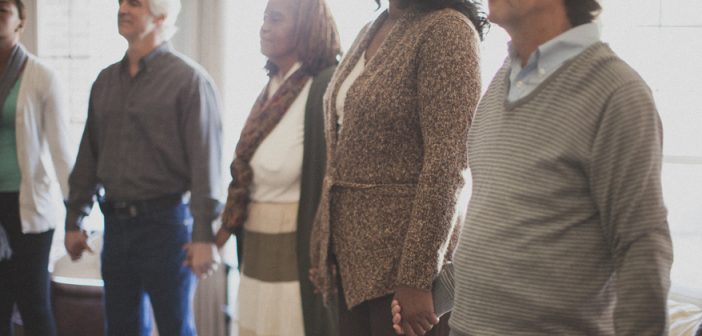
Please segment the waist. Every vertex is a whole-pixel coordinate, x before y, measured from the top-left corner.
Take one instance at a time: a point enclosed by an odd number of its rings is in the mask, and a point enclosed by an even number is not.
[[[388,193],[398,195],[411,195],[415,193],[418,184],[409,183],[405,184],[396,183],[398,184],[387,183],[377,184],[367,183],[363,183],[344,181],[327,178],[326,182],[332,193],[339,192],[363,192],[372,194],[377,193],[385,194]]]
[[[175,207],[183,203],[183,194],[179,193],[175,193],[150,199],[129,201],[121,200],[104,200],[99,203],[101,210],[105,216],[120,216],[135,217]]]

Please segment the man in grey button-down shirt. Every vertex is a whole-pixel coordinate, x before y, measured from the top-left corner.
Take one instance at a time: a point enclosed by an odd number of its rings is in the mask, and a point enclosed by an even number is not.
[[[175,30],[174,23],[180,9],[179,0],[121,0],[118,18],[119,32],[128,42],[128,49],[124,58],[101,72],[92,87],[87,120],[76,165],[70,177],[70,191],[66,224],[66,247],[72,258],[77,259],[88,246],[80,224],[90,210],[97,191],[104,187],[104,197],[99,201],[106,219],[102,261],[108,334],[135,335],[149,329],[149,321],[140,312],[144,302],[144,293],[149,295],[161,335],[193,335],[191,300],[195,281],[188,265],[197,276],[204,277],[214,269],[219,257],[213,241],[212,223],[221,212],[220,197],[221,126],[217,94],[209,76],[201,67],[174,51],[168,41]]]

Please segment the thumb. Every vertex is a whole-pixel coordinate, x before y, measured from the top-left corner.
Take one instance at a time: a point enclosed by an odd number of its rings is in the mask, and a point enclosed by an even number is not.
[[[81,244],[83,245],[83,249],[91,253],[95,253],[94,252],[90,246],[87,242],[88,241],[85,241]]]

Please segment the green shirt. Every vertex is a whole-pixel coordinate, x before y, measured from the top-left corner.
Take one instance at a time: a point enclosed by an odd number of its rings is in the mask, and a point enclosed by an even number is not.
[[[0,192],[18,192],[20,187],[21,175],[17,155],[16,132],[15,126],[16,110],[18,94],[21,81],[21,76],[16,82],[2,106],[0,118]]]

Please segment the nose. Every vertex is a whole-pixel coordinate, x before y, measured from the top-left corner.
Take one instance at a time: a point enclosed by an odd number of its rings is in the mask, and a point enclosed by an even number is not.
[[[119,9],[118,13],[121,14],[122,14],[126,13],[127,7],[128,6],[127,1],[125,1],[121,0],[120,2],[119,0]]]
[[[268,22],[264,19],[261,26],[260,31],[261,34],[267,33],[270,29]]]

